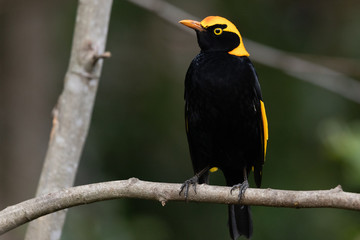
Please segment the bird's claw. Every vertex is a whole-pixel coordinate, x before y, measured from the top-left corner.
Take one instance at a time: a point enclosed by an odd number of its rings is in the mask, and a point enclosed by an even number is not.
[[[198,177],[196,176],[193,177],[185,181],[182,185],[180,189],[179,195],[181,195],[182,192],[184,192],[184,196],[187,201],[189,189],[190,185],[194,187],[193,188],[196,195],[197,191],[196,193],[196,185],[198,181]]]
[[[246,190],[249,186],[249,184],[247,180],[246,180],[242,183],[240,183],[233,186],[230,191],[230,194],[232,194],[232,193],[235,189],[239,189],[239,193],[238,198],[239,202],[240,202],[245,193]]]

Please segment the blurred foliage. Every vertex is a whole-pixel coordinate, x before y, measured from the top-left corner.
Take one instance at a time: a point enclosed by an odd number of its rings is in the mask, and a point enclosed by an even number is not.
[[[193,175],[186,139],[184,121],[183,83],[186,71],[192,59],[199,51],[195,35],[189,35],[160,19],[155,15],[126,1],[114,1],[106,49],[112,52],[112,57],[105,61],[91,126],[76,182],[77,185],[103,181],[136,177],[145,180],[181,183]],[[341,183],[344,190],[360,192],[360,142],[359,105],[320,88],[290,77],[283,72],[254,63],[258,73],[266,106],[269,124],[269,138],[267,159],[264,167],[263,188],[302,190],[330,189]],[[171,2],[201,19],[209,15],[222,15],[235,23],[244,37],[284,50],[297,53],[360,60],[360,2],[352,0],[325,0],[266,1],[262,0],[244,1],[233,0],[187,1]],[[132,240],[229,239],[227,224],[227,208],[223,205],[170,202],[163,208],[160,203],[145,200],[123,199],[77,207],[69,210],[62,240],[78,240],[115,239]],[[329,209],[289,209],[252,207],[254,223],[254,239],[329,239],[360,239],[360,212]],[[65,1],[52,17],[52,32],[47,33],[54,45],[52,54],[58,63],[55,69],[59,78],[54,83],[60,93],[70,51],[76,5],[76,1]],[[211,184],[224,185],[221,171],[211,175]],[[57,95],[53,95],[53,102],[56,102]]]
[[[334,120],[327,120],[320,128],[320,134],[324,144],[326,148],[326,152],[330,158],[339,161],[342,171],[343,177],[347,184],[357,191],[360,191],[360,125],[360,121],[351,122],[347,124],[343,122]]]

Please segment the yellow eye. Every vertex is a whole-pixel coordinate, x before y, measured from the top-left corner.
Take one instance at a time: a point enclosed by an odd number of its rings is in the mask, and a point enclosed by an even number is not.
[[[214,34],[217,35],[223,34],[221,33],[223,32],[222,28],[215,28],[214,30]]]

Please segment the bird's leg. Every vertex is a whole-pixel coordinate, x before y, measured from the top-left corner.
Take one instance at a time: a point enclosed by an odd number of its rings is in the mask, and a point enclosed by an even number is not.
[[[197,173],[191,178],[185,181],[182,185],[180,189],[179,196],[184,190],[184,196],[187,201],[188,195],[188,193],[190,185],[192,185],[194,189],[195,195],[196,193],[196,184],[197,184],[200,177],[208,171],[209,171],[210,167],[208,166]]]
[[[231,188],[230,192],[232,195],[232,191],[236,189],[240,189],[239,190],[238,200],[241,201],[242,198],[245,193],[246,189],[250,186],[249,185],[247,177],[247,170],[245,166],[243,170],[244,172],[244,181],[241,183],[235,185]]]

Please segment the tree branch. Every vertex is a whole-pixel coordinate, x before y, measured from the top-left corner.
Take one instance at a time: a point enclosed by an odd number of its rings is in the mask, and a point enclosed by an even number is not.
[[[65,82],[63,91],[60,96],[53,112],[53,127],[50,136],[49,144],[36,195],[39,196],[68,187],[72,186],[75,178],[83,146],[87,135],[96,94],[102,67],[102,58],[110,57],[110,53],[104,52],[108,29],[112,0],[94,1],[96,0],[79,0],[71,54],[69,66],[65,76]],[[45,240],[50,239],[55,240],[60,239],[62,228],[66,215],[66,211],[62,211],[45,217],[29,224],[25,238],[27,240]]]
[[[164,206],[169,201],[185,201],[184,196],[179,194],[181,184],[162,183],[154,182],[142,181],[136,178],[131,178],[127,180],[107,182],[93,184],[74,187],[43,195],[6,208],[0,212],[0,235],[27,222],[31,221],[47,214],[71,207],[101,201],[113,199],[132,198],[154,200],[158,201]],[[252,205],[276,207],[299,208],[336,208],[360,211],[360,194],[344,192],[340,185],[335,188],[329,190],[309,191],[292,191],[269,189],[260,189],[248,188],[240,203],[246,205]],[[188,201],[195,202],[202,202],[226,204],[239,204],[237,190],[230,195],[230,187],[213,186],[204,184],[197,185],[197,194],[190,188]]]

